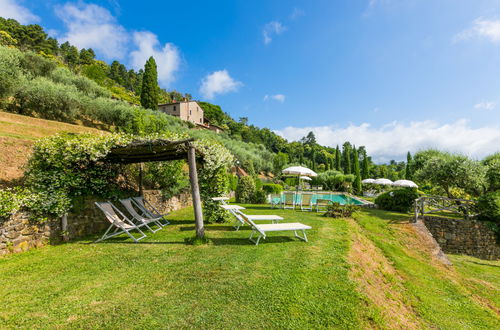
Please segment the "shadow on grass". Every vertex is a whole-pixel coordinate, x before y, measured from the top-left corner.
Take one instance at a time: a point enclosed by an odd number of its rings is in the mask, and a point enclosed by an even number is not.
[[[256,245],[246,237],[244,238],[211,238],[210,241],[215,245]],[[292,237],[282,236],[277,236],[269,237],[269,236],[265,239],[260,239],[259,245],[265,244],[276,243],[286,243],[290,242],[299,241],[299,240]]]
[[[205,231],[236,231],[234,227],[230,225],[222,225],[210,226],[204,225]],[[184,226],[179,228],[180,231],[195,231],[195,226]],[[246,230],[250,230],[250,227],[240,227],[239,231]]]

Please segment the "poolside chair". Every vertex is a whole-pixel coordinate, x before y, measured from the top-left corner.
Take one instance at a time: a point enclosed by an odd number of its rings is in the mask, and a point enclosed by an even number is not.
[[[282,203],[282,199],[281,194],[271,194],[270,200],[271,206],[271,208],[274,208],[278,206]]]
[[[228,202],[230,198],[228,197],[215,197],[211,198],[213,201],[217,201],[224,205],[227,205],[227,200]]]
[[[135,220],[140,223],[143,223],[145,227],[149,229],[150,231],[154,233],[163,228],[163,226],[159,221],[164,217],[151,217],[148,215],[140,215],[136,210],[134,207],[133,202],[131,198],[126,198],[128,199],[120,199],[120,203],[124,206],[127,211],[132,217]],[[154,230],[148,225],[153,224],[154,224],[158,225],[158,229]]]
[[[328,194],[318,194],[317,199],[315,204],[316,212],[326,211],[327,208],[331,201]]]
[[[249,240],[257,245],[258,245],[261,238],[266,239],[266,232],[274,232],[293,231],[296,237],[307,242],[306,230],[313,228],[305,224],[299,223],[291,223],[267,224],[257,225],[246,215],[242,214],[242,217],[247,224],[251,226],[252,230]],[[256,233],[258,235],[256,239],[253,238]],[[298,232],[302,232],[302,236],[296,233]]]
[[[129,219],[118,209],[110,202],[95,202],[96,206],[104,213],[106,218],[111,224],[101,238],[95,241],[96,243],[121,234],[126,233],[130,237],[137,243],[140,240],[146,237],[146,234],[139,228],[145,225],[143,224],[136,225]],[[135,238],[129,231],[136,230],[142,235],[138,238]],[[114,226],[116,230],[111,231]]]
[[[163,226],[170,224],[168,220],[163,218],[164,217],[168,215],[168,212],[167,214],[163,214],[157,211],[151,203],[150,203],[141,196],[137,197],[132,197],[132,200],[137,207],[141,210],[142,214],[142,216],[147,216],[150,218],[157,218],[162,217],[164,222],[165,222],[163,225],[160,221],[160,224]]]
[[[308,211],[312,211],[313,209],[313,204],[312,202],[314,194],[308,193],[303,193],[301,196],[300,207],[301,211],[307,210]]]
[[[286,192],[284,193],[283,194],[283,198],[282,205],[283,209],[295,209],[296,198],[296,194],[293,192]]]
[[[228,211],[234,216],[235,220],[233,223],[233,227],[238,231],[240,227],[247,223],[245,221],[243,218],[245,216],[249,218],[253,221],[270,221],[273,223],[279,223],[283,218],[279,216],[275,215],[247,215],[240,210],[245,209],[238,205],[225,205],[221,207]]]

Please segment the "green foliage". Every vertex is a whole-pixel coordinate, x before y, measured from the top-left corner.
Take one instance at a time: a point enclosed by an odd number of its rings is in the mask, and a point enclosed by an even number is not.
[[[355,180],[355,176],[351,174],[345,175],[338,171],[334,170],[330,170],[318,174],[318,176],[313,178],[311,182],[312,185],[321,185],[324,190],[341,191],[349,191],[351,184]]]
[[[251,176],[242,176],[244,177],[240,177],[236,191],[236,201],[239,203],[252,203],[255,192],[255,182]]]
[[[183,169],[185,162],[180,160],[176,161],[162,162],[151,162],[144,164],[144,171],[143,179],[144,185],[156,189],[161,189],[163,198],[168,199],[186,190],[189,186],[189,180],[187,175]]]
[[[482,162],[485,167],[486,165],[486,179],[488,183],[488,191],[495,191],[500,190],[500,152],[498,152],[485,158]]]
[[[353,189],[356,194],[361,194],[362,192],[361,177],[359,163],[358,157],[358,153],[354,147],[353,150],[354,157],[353,162],[353,170],[355,177],[353,184]]]
[[[491,221],[497,224],[497,226],[500,226],[500,191],[491,192],[481,195],[477,200],[477,209],[480,216],[480,219],[484,220]]]
[[[203,110],[204,112],[204,118],[208,119],[208,121],[212,124],[216,125],[221,126],[225,125],[230,119],[230,117],[222,111],[221,107],[207,102],[198,102],[198,103]]]
[[[0,47],[0,98],[4,98],[10,95],[19,83],[19,78],[21,73],[20,66],[21,55],[19,51],[6,47]]]
[[[412,180],[413,178],[413,162],[412,157],[410,152],[408,152],[407,155],[407,161],[405,171],[405,179],[408,180]]]
[[[229,190],[232,191],[236,191],[237,186],[238,182],[238,176],[232,174],[228,174]]]
[[[476,197],[483,192],[487,184],[485,177],[486,169],[481,163],[470,159],[465,156],[452,154],[444,152],[438,152],[434,150],[418,152],[415,156],[415,164],[418,169],[415,173],[415,178],[420,182],[426,182],[442,188],[449,198],[457,197],[453,193],[453,188],[458,188]]]
[[[341,171],[341,165],[342,167],[341,160],[341,155],[340,150],[338,144],[335,150],[335,170],[339,172]]]
[[[340,203],[336,202],[331,202],[327,207],[327,211],[325,212],[323,216],[327,217],[336,218],[344,218],[351,217],[353,213],[357,211],[359,208],[358,206],[353,204],[349,204],[341,205]]]
[[[255,191],[253,196],[252,198],[252,202],[256,204],[265,204],[267,200],[267,195],[265,191],[261,189]]]
[[[280,194],[283,190],[283,186],[279,184],[277,184],[265,183],[267,184],[263,184],[262,189],[268,194]]]
[[[150,57],[146,63],[142,82],[141,93],[141,105],[147,109],[158,110],[158,92],[159,86],[158,88],[157,66],[155,61],[153,57]]]
[[[0,30],[0,45],[3,46],[14,46],[17,44],[17,40],[14,39],[8,32]]]
[[[385,210],[403,212],[407,212],[411,210],[414,204],[414,200],[418,198],[419,194],[415,188],[403,188],[401,189],[397,189],[386,192],[378,196],[375,200],[375,202],[379,208]]]

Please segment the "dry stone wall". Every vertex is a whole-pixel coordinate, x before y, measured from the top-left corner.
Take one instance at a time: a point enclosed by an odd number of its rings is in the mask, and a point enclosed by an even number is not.
[[[500,259],[500,249],[495,232],[485,222],[473,220],[455,219],[425,216],[422,220],[437,242],[445,253],[470,255],[479,258],[489,260],[496,260]]]
[[[94,206],[94,202],[99,200],[88,198],[77,207],[78,211],[70,212],[67,216],[67,227],[64,233],[61,228],[61,219],[53,219],[41,224],[33,221],[29,219],[29,214],[25,212],[19,212],[4,220],[0,220],[0,256],[5,254],[22,252],[36,247],[40,247],[47,244],[57,244],[64,240],[71,240],[102,232],[109,226],[109,222],[104,218],[102,212]],[[148,190],[143,192],[145,197],[159,212],[167,213],[192,205],[191,195],[186,192],[165,201],[160,191],[156,190]],[[120,207],[119,203],[115,203],[116,206]]]

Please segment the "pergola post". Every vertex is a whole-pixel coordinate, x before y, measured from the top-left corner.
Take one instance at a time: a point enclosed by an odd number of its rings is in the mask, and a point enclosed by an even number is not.
[[[196,160],[195,149],[192,144],[188,144],[188,152],[189,174],[191,187],[195,219],[196,233],[197,237],[202,238],[204,237],[204,226],[202,209],[201,200],[199,189],[198,178],[196,166]]]
[[[143,162],[139,163],[139,177],[138,182],[139,180],[139,195],[142,196],[143,196]]]

